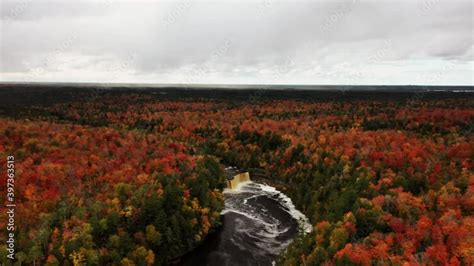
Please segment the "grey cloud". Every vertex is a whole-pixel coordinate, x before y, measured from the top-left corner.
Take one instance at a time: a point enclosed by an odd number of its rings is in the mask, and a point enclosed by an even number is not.
[[[299,81],[319,83],[363,82],[354,79],[352,74],[343,75],[351,68],[370,63],[359,76],[371,76],[374,83],[388,82],[380,73],[389,66],[393,68],[393,73],[400,72],[398,79],[410,77],[400,66],[423,67],[413,72],[410,82],[421,82],[419,72],[430,71],[432,66],[422,65],[426,62],[436,62],[440,69],[449,61],[464,61],[448,71],[461,73],[452,82],[470,82],[465,70],[473,63],[472,52],[472,1],[374,1],[354,0],[350,1],[286,2],[194,2],[190,0],[178,3],[164,2],[77,1],[73,2],[43,1],[34,2],[25,0],[28,4],[22,12],[12,12],[19,1],[6,0],[3,6],[2,20],[10,20],[2,29],[0,79],[7,80],[20,76],[33,79],[59,79],[68,71],[75,71],[75,77],[83,75],[84,82],[92,78],[100,80],[102,71],[105,80],[108,73],[120,68],[129,72],[131,81],[138,82],[145,77],[156,82],[181,82],[189,72],[200,72],[195,78],[204,82],[214,82],[206,73],[214,73],[220,81],[241,79],[243,83]],[[44,76],[31,76],[32,69],[44,67]],[[332,73],[338,73],[336,78],[326,79]],[[69,64],[63,62],[65,57],[73,61]],[[62,67],[53,66],[58,61]],[[403,80],[392,80],[395,84]],[[92,77],[91,72],[97,73]]]

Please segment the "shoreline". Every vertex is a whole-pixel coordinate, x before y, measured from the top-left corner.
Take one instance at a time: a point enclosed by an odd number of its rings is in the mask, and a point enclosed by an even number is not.
[[[203,240],[198,243],[195,247],[189,250],[180,256],[179,256],[168,261],[168,265],[195,265],[196,261],[195,263],[189,261],[193,261],[193,257],[197,257],[200,250],[208,248],[214,244],[219,240],[219,236],[224,227],[224,219],[222,219],[223,215],[221,213],[220,217],[221,225],[214,227],[213,231],[205,236]]]
[[[225,223],[223,218],[223,214],[221,214],[220,217],[221,224],[214,228],[213,232],[209,233],[202,241],[193,248],[182,255],[173,259],[168,262],[171,265],[178,265],[182,266],[193,265],[198,265],[205,264],[205,261],[200,261],[204,258],[199,257],[203,254],[207,252],[211,249],[218,243],[220,234],[225,227]],[[288,185],[281,182],[275,181],[263,176],[257,174],[256,177],[252,177],[252,173],[250,172],[250,181],[260,183],[271,186],[280,191],[284,194],[288,189]]]

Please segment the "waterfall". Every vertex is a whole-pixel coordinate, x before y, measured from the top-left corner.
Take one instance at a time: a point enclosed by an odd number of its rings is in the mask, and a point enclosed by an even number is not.
[[[250,177],[248,172],[244,172],[242,173],[241,173],[234,175],[232,179],[227,180],[227,188],[232,190],[236,189],[238,185],[244,182],[250,181]]]
[[[210,242],[192,252],[193,253],[177,266],[200,265],[218,266],[227,265],[275,265],[278,256],[291,242],[298,233],[300,228],[307,232],[311,232],[312,227],[307,218],[296,209],[290,198],[272,186],[250,180],[249,173],[244,170],[233,167],[227,167],[225,173],[227,187],[224,191],[225,206],[221,213],[224,226],[218,231],[218,236],[213,237]]]

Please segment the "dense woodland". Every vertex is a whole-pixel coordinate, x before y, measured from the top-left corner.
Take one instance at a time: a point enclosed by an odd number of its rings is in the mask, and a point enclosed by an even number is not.
[[[250,91],[233,99],[217,96],[178,98],[169,96],[167,91],[148,92],[131,90],[118,93],[91,90],[74,98],[69,94],[55,97],[45,94],[35,99],[14,101],[0,110],[0,156],[3,161],[9,155],[15,155],[18,179],[16,185],[17,214],[20,218],[17,234],[18,260],[25,264],[70,265],[159,265],[171,262],[197,245],[220,224],[219,213],[223,206],[223,165],[234,165],[251,170],[251,175],[284,185],[285,192],[314,225],[313,232],[299,236],[281,256],[279,264],[288,265],[474,265],[474,97],[470,94],[375,92],[357,94],[349,92],[313,92],[311,97],[278,98],[274,92]],[[0,224],[4,229],[5,214],[1,213]]]

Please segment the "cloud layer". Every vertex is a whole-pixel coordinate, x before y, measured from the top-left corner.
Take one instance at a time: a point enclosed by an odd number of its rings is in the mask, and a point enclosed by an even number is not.
[[[473,85],[473,2],[460,0],[372,1],[357,0],[341,1],[279,1],[271,0],[236,2],[232,1],[211,2],[190,0],[153,2],[149,1],[57,1],[7,0],[2,2],[2,17],[0,72],[0,81],[46,81],[172,83],[311,84],[402,84]]]

